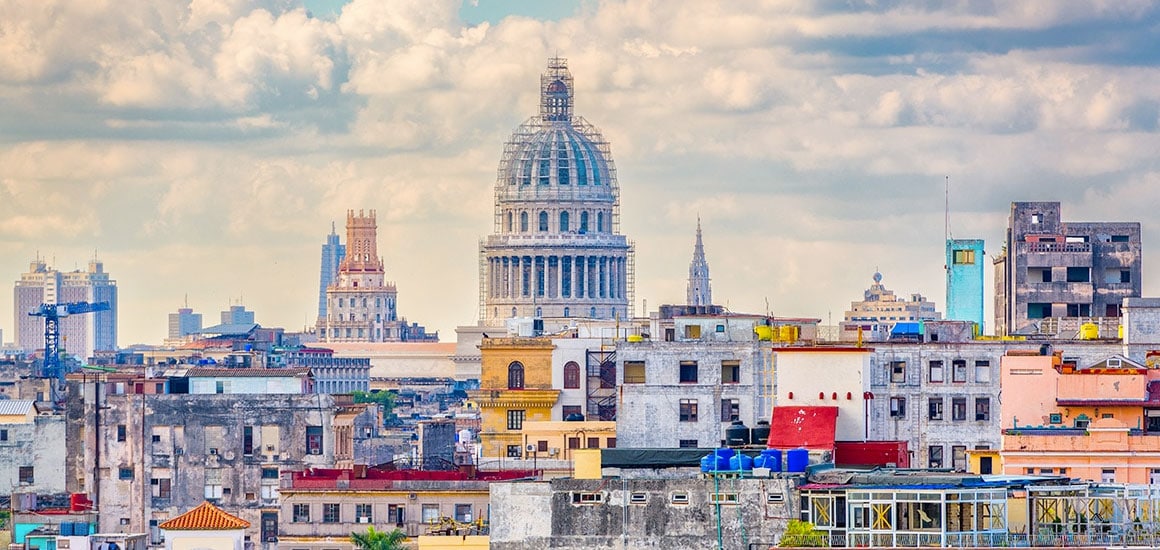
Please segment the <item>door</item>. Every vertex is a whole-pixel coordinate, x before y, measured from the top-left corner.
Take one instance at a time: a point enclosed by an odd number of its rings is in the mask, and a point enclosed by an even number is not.
[[[993,473],[993,464],[992,466],[993,457],[988,456],[980,457],[980,474],[985,475]]]

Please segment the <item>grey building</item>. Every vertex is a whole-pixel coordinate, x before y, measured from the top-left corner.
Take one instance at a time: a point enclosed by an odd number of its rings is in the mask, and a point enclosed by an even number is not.
[[[320,286],[319,291],[318,326],[323,326],[328,313],[328,306],[326,293],[327,289],[336,279],[339,267],[346,255],[346,246],[341,243],[334,224],[332,222],[332,231],[327,237],[326,243],[322,245],[320,267]]]
[[[6,495],[18,491],[41,493],[60,493],[65,491],[65,417],[59,414],[41,415],[34,400],[5,399],[0,401],[0,492]]]
[[[1141,228],[1139,222],[1062,222],[1059,202],[1012,202],[1004,250],[994,259],[995,275],[995,332],[999,335],[1034,333],[1057,333],[1063,330],[1077,330],[1078,323],[1061,323],[1060,319],[1080,319],[1102,325],[1105,332],[1117,328],[1124,298],[1141,295]]]
[[[660,448],[693,447],[710,448],[719,446],[730,423],[737,419],[752,427],[758,420],[769,420],[772,401],[770,359],[771,349],[768,341],[760,341],[754,332],[754,326],[764,323],[764,317],[748,315],[712,316],[674,318],[673,341],[620,342],[617,346],[617,381],[621,394],[617,418],[617,443],[619,447],[653,447]]]
[[[62,318],[60,324],[61,350],[85,360],[93,356],[95,351],[115,351],[117,347],[117,285],[103,269],[103,262],[96,259],[90,261],[86,271],[61,272],[50,266],[42,259],[38,258],[14,285],[15,313],[15,344],[26,352],[44,348],[44,319],[27,315],[44,303],[62,304],[72,302],[109,302],[110,310]]]
[[[203,327],[202,313],[194,313],[192,309],[188,307],[183,307],[178,309],[176,313],[170,313],[168,316],[168,338],[171,340],[179,340],[196,333],[200,332]]]

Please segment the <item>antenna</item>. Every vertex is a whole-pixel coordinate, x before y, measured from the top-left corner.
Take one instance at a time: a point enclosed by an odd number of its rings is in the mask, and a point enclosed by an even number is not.
[[[948,247],[949,239],[949,175],[946,175],[944,182],[944,242],[943,244],[944,248]],[[944,270],[949,271],[949,265],[950,261],[949,260],[944,263]]]

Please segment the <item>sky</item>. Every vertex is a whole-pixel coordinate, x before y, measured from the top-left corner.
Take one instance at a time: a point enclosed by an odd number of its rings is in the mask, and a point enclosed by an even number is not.
[[[331,225],[352,208],[378,211],[380,255],[398,289],[399,314],[454,341],[454,327],[478,321],[478,241],[493,230],[493,189],[504,140],[537,109],[538,77],[552,54],[567,58],[576,85],[575,112],[602,129],[611,146],[621,189],[621,231],[636,244],[636,312],[683,301],[698,215],[702,221],[715,301],[735,311],[838,320],[881,270],[884,284],[902,296],[920,292],[944,310],[944,200],[952,238],[985,238],[988,256],[999,253],[1011,201],[1060,200],[1065,221],[1140,221],[1144,240],[1144,295],[1156,295],[1160,266],[1149,245],[1160,242],[1160,49],[1160,5],[1140,0],[919,1],[865,0],[666,1],[312,0],[120,0],[0,0],[0,278],[15,282],[38,255],[63,271],[84,267],[95,254],[119,285],[119,344],[158,343],[166,336],[166,315],[187,302],[211,323],[232,303],[248,306],[262,325],[301,330],[316,317],[320,250]],[[0,292],[0,328],[10,342],[14,316],[11,291]]]

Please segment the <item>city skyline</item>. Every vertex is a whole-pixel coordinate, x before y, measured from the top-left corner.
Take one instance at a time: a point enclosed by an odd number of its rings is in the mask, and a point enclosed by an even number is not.
[[[495,178],[506,137],[537,108],[539,72],[553,54],[566,58],[577,83],[576,110],[601,129],[611,145],[621,189],[621,231],[636,242],[636,313],[684,300],[697,216],[701,217],[716,302],[733,310],[838,320],[880,269],[889,288],[901,295],[922,293],[944,310],[944,181],[948,175],[951,238],[986,240],[986,320],[992,319],[992,255],[999,253],[1011,201],[1060,201],[1069,219],[1140,221],[1143,235],[1143,296],[1156,294],[1152,275],[1160,266],[1148,250],[1160,234],[1149,207],[1160,200],[1160,70],[1151,43],[1160,8],[1143,1],[1102,4],[1043,2],[921,10],[893,5],[790,2],[732,10],[732,4],[581,3],[570,13],[524,13],[517,2],[484,15],[470,11],[489,2],[387,3],[355,0],[312,18],[296,3],[177,4],[130,2],[104,8],[12,6],[10,32],[0,32],[0,163],[0,270],[11,286],[39,255],[60,271],[82,268],[95,254],[118,283],[118,344],[162,342],[166,316],[184,304],[211,315],[241,300],[262,325],[298,330],[317,319],[319,247],[348,209],[377,210],[386,277],[398,286],[400,310],[452,340],[454,326],[478,321],[478,244],[493,228]],[[12,339],[12,290],[0,293],[0,329]]]

